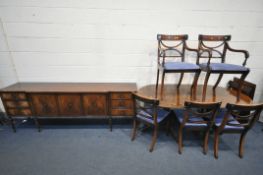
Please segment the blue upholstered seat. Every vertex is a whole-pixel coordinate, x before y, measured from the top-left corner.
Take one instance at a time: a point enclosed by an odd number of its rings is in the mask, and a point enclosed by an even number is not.
[[[189,121],[185,123],[185,127],[207,127],[207,124],[203,123],[191,123],[194,122],[201,122],[205,121],[201,118],[192,116],[192,117],[191,119],[191,115],[188,120]],[[179,122],[180,123],[182,123],[184,118],[184,109],[178,109],[174,110],[175,115]]]
[[[166,62],[164,65],[164,69],[169,71],[170,69],[170,71],[173,70],[191,70],[196,71],[194,70],[198,70],[201,68],[197,65],[192,63],[182,62]]]
[[[228,119],[228,123],[232,125],[225,125],[224,130],[242,130],[245,128],[242,126],[238,126],[240,124],[233,116],[229,116]],[[215,126],[219,127],[221,124],[223,120],[225,112],[226,112],[225,110],[221,110],[219,114],[216,116],[215,121]],[[233,125],[237,125],[237,126],[233,126]]]
[[[210,63],[209,68],[211,69],[209,70],[216,71],[232,72],[234,71],[241,72],[245,72],[249,71],[249,69],[243,66],[231,64],[223,63]],[[199,65],[201,69],[206,71],[208,68],[207,63],[203,63]]]
[[[151,116],[152,112],[153,111],[146,112],[142,110],[138,112],[136,116],[138,118],[144,121],[148,122],[152,124],[154,124],[154,119],[152,115]],[[170,112],[161,108],[158,108],[157,115],[157,122],[159,123],[163,121],[167,116],[168,118],[168,116]]]

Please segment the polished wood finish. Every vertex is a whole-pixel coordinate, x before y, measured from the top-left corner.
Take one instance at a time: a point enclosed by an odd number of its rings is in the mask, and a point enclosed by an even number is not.
[[[123,115],[133,115],[133,103],[132,94],[130,93],[120,93],[113,92],[115,93],[111,93],[110,98],[111,106],[110,111],[111,109],[111,114],[112,116]]]
[[[87,94],[83,95],[83,101],[84,111],[85,115],[107,115],[107,103],[106,94]]]
[[[46,93],[95,93],[99,93],[120,92],[131,92],[136,91],[137,88],[135,83],[37,83],[23,82],[19,82],[21,83],[16,83],[0,90],[0,92],[12,92],[12,94],[15,92]]]
[[[32,113],[30,109],[8,109],[7,111],[8,115],[15,116],[20,115],[24,116],[28,116],[32,115]]]
[[[184,102],[187,101],[191,101],[191,95],[189,89],[191,85],[181,85],[181,87],[179,91],[173,84],[168,84],[164,85],[164,92],[162,96],[160,90],[158,92],[157,97],[160,101],[160,105],[161,107],[177,109],[185,107],[184,106]],[[213,102],[220,101],[222,102],[222,106],[224,106],[228,103],[248,104],[252,103],[252,99],[248,96],[245,94],[241,93],[239,102],[236,102],[236,99],[237,91],[232,89],[229,89],[225,87],[218,87],[217,90],[216,96],[213,95],[213,93],[212,86],[208,86],[207,91],[207,95],[206,102]],[[155,85],[147,85],[143,87],[142,87],[138,90],[138,94],[145,97],[151,98],[155,98]],[[200,85],[198,86],[197,87],[197,94],[196,101],[202,102],[202,86]]]
[[[34,110],[36,116],[58,116],[59,112],[56,96],[52,94],[32,94],[31,97]]]
[[[13,101],[22,100],[26,100],[26,94],[24,93],[3,93],[2,96],[3,100],[15,100]]]
[[[77,95],[73,94],[64,94],[62,95],[58,95],[58,102],[60,113],[60,115],[71,116],[81,116],[83,114],[81,104],[81,97],[78,93]]]
[[[17,83],[15,84],[0,90],[2,100],[8,116],[9,116],[12,122],[12,126],[15,132],[15,127],[13,118],[23,116],[29,117],[34,116],[35,121],[37,126],[39,126],[38,118],[47,117],[53,118],[56,117],[69,117],[86,116],[90,115],[95,116],[110,116],[110,125],[111,123],[111,116],[132,116],[134,111],[132,97],[131,93],[137,90],[136,83]]]

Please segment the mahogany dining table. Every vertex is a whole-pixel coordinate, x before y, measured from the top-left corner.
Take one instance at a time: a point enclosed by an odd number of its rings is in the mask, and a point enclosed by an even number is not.
[[[195,100],[192,99],[194,99],[191,95],[190,91],[191,87],[190,86],[192,85],[181,85],[179,89],[178,89],[176,85],[172,84],[165,84],[164,86],[164,90],[162,96],[160,90],[156,93],[155,89],[155,85],[147,85],[142,87],[138,89],[137,94],[143,97],[150,98],[157,98],[159,101],[159,106],[164,108],[173,109],[178,109],[183,107],[185,101],[195,101],[202,102],[202,85],[198,85],[197,88],[197,93]],[[213,94],[212,86],[208,86],[207,89],[207,93],[205,102],[212,102],[221,101],[222,103],[221,108],[224,108],[227,103],[244,104],[249,104],[253,103],[253,101],[250,97],[246,95],[241,93],[239,102],[238,100],[237,102],[237,91],[235,90],[230,89],[226,87],[218,87],[216,93],[217,94]]]

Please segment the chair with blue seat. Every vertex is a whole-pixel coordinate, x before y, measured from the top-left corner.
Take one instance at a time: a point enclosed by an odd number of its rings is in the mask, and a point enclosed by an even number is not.
[[[204,132],[203,149],[203,153],[206,154],[208,150],[208,143],[209,131],[212,127],[214,122],[214,119],[220,107],[221,103],[222,102],[190,102],[186,101],[184,105],[184,109],[178,109],[174,110],[175,116],[179,125],[178,128],[178,151],[180,155],[182,153],[183,141],[183,130],[193,130],[197,131]]]
[[[214,86],[213,87],[213,95],[215,98],[216,88],[220,82],[223,76],[223,74],[241,74],[240,82],[241,82],[238,90],[237,97],[237,101],[239,101],[240,97],[240,92],[244,81],[249,72],[249,68],[245,67],[249,55],[248,51],[244,50],[240,50],[234,49],[230,47],[228,42],[232,39],[230,35],[199,35],[199,43],[198,50],[200,50],[199,54],[198,55],[197,64],[200,66],[201,70],[206,72],[206,75],[203,88],[202,97],[202,101],[205,101],[206,97],[206,92],[208,81],[211,73],[212,74],[219,74],[219,76]],[[242,65],[231,64],[225,63],[225,59],[226,57],[227,51],[236,52],[244,54],[245,59],[244,60],[242,64]],[[204,49],[210,50],[210,55],[202,54],[202,53],[203,48]],[[201,58],[205,58],[209,60],[205,63],[200,63]],[[219,59],[221,60],[218,62],[212,62],[212,60]]]
[[[197,54],[198,50],[196,49],[192,49],[187,46],[186,41],[188,39],[188,35],[167,35],[159,34],[157,35],[158,45],[158,54],[157,52],[158,60],[157,80],[156,83],[156,97],[158,92],[159,77],[160,71],[162,72],[161,89],[161,96],[163,95],[164,85],[165,74],[168,73],[181,73],[177,87],[178,89],[180,86],[185,72],[186,73],[193,73],[195,74],[193,82],[191,88],[191,98],[192,96],[194,100],[196,96],[196,90],[198,78],[200,74],[201,70],[200,70],[199,66],[194,63],[190,63],[186,62],[185,61],[186,50],[196,52]],[[177,61],[174,59],[178,58],[181,60]]]
[[[159,104],[159,100],[157,99],[140,96],[139,94],[134,93],[133,96],[135,109],[133,121],[133,128],[131,140],[133,141],[135,139],[136,135],[137,126],[141,123],[145,124],[145,125],[153,127],[153,132],[152,139],[149,150],[151,152],[153,151],[157,138],[158,134],[158,130],[160,125],[165,123],[168,124],[170,117],[170,110],[166,110],[158,106]]]
[[[219,135],[220,135],[224,133],[236,133],[241,134],[239,144],[239,157],[242,158],[244,150],[243,151],[244,140],[247,133],[253,126],[258,119],[263,108],[263,104],[256,104],[244,105],[232,104],[228,103],[226,106],[226,111],[221,111],[219,115],[216,117],[215,122],[214,129],[215,127],[214,138],[214,157],[218,159],[218,155]]]

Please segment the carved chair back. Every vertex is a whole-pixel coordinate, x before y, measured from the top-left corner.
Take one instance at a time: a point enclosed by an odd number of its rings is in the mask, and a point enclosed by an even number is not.
[[[186,101],[185,104],[184,118],[182,124],[183,125],[187,124],[185,123],[200,124],[207,124],[208,127],[212,127],[215,117],[220,107],[221,103],[222,102],[192,102]]]
[[[147,97],[143,97],[138,95],[135,93],[133,93],[134,105],[134,112],[135,116],[138,115],[142,116],[146,118],[148,118],[154,121],[154,124],[157,124],[157,113],[159,102],[159,100],[155,99],[151,99]]]
[[[185,58],[186,40],[188,39],[188,35],[167,35],[159,34],[157,35],[158,45],[158,62],[159,64],[164,63],[165,59],[170,57],[171,58],[181,58],[181,61],[184,62]]]
[[[224,125],[235,126],[239,127],[242,126],[246,130],[250,129],[258,119],[263,108],[263,104],[244,105],[232,104],[228,103],[226,106],[227,111],[224,116],[223,120],[220,127],[222,129],[226,126]],[[237,120],[239,122],[233,122],[233,120]]]
[[[232,40],[231,39],[231,35],[199,35],[199,42],[198,49],[199,51],[206,50],[210,50],[211,54],[211,58],[216,59],[220,59],[220,62],[223,63],[225,62],[226,52],[228,48],[228,41]],[[206,53],[208,52],[199,52],[199,55],[197,60],[197,64],[201,63],[200,62],[200,58],[209,58],[209,54]]]

